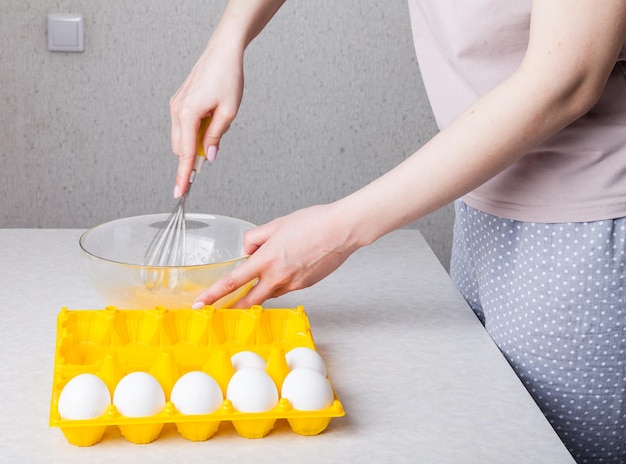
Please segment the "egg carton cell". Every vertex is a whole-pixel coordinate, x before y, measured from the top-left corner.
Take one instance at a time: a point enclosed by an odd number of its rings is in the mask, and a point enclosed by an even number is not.
[[[247,438],[261,438],[269,434],[278,420],[287,420],[292,431],[301,435],[315,435],[325,431],[331,419],[345,415],[343,407],[332,387],[332,402],[322,409],[308,411],[295,409],[287,398],[280,397],[271,409],[258,412],[238,411],[227,396],[228,385],[235,372],[231,356],[246,351],[255,353],[266,361],[266,371],[280,393],[283,381],[290,371],[286,354],[295,348],[316,349],[308,318],[303,308],[271,309],[255,306],[249,309],[216,309],[208,306],[200,310],[170,310],[163,308],[148,310],[118,309],[114,307],[97,310],[71,310],[63,307],[57,318],[56,346],[50,412],[50,425],[61,429],[69,443],[79,446],[90,446],[100,442],[107,427],[118,427],[125,438],[134,443],[149,443],[157,439],[164,425],[174,423],[183,438],[194,441],[207,440],[215,435],[221,422],[230,421],[240,436]],[[88,420],[63,417],[59,410],[59,398],[68,382],[81,374],[93,374],[104,382],[112,398],[119,383],[126,375],[137,372],[147,373],[157,380],[165,396],[165,405],[158,413],[142,417],[123,415],[112,400],[103,413]],[[223,398],[218,409],[207,414],[181,414],[170,398],[175,383],[184,375],[195,371],[206,373],[219,385]]]

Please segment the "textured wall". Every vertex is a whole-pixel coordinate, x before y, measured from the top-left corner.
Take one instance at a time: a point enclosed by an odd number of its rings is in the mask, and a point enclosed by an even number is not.
[[[43,1],[3,0],[0,13],[0,227],[89,227],[117,217],[171,210],[175,204],[171,197],[176,160],[170,152],[168,100],[190,70],[223,9],[224,1],[198,0]],[[349,193],[391,168],[429,139],[436,130],[423,90],[412,46],[407,7],[403,0],[383,2],[350,0],[313,2],[290,0],[246,53],[246,89],[240,114],[222,143],[219,160],[196,179],[190,210],[234,216],[261,223],[305,205],[331,201]],[[47,51],[46,18],[48,13],[82,13],[85,18],[85,53],[52,53]],[[449,260],[452,214],[450,205],[416,223],[444,264]]]

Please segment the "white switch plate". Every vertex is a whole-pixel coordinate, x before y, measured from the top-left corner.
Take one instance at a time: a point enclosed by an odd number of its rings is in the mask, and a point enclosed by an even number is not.
[[[84,35],[83,16],[76,14],[48,14],[48,49],[51,51],[74,52],[84,52]]]

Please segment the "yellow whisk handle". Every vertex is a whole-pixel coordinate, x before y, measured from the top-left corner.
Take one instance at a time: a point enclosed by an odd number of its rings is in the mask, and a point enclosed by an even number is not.
[[[202,143],[204,135],[211,121],[211,116],[202,119],[198,132],[197,139],[197,154],[193,170],[198,173],[201,171],[202,166],[206,160],[206,154]]]
[[[206,154],[202,142],[207,129],[211,121],[211,116],[202,119],[198,132],[197,139],[197,156],[202,157],[206,159]]]

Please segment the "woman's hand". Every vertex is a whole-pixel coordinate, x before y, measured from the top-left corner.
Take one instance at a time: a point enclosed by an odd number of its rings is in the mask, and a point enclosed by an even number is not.
[[[249,254],[251,258],[222,278],[198,296],[193,308],[200,308],[206,304],[211,304],[254,279],[258,279],[258,283],[238,303],[237,307],[249,307],[255,304],[261,304],[267,299],[280,296],[291,291],[311,286],[324,278],[340,266],[360,245],[356,242],[334,204],[310,207],[300,210],[248,231],[244,240],[244,253]]]
[[[209,161],[214,161],[222,137],[229,128],[239,109],[241,103],[244,83],[243,70],[243,57],[246,47],[262,30],[286,0],[229,0],[222,16],[205,49],[187,78],[170,100],[172,152],[179,157],[179,163],[174,192],[174,197],[179,197],[185,192],[198,150],[198,133],[202,119],[211,116],[211,121],[203,136],[202,145]]]
[[[211,121],[202,139],[203,148],[209,162],[215,160],[221,137],[225,134],[238,111],[242,98],[244,81],[243,74],[243,50],[238,50],[231,46],[224,46],[211,41],[187,78],[170,100],[172,150],[180,158],[175,185],[174,196],[179,197],[185,192],[198,150],[197,136],[201,121],[205,117],[211,116]]]

